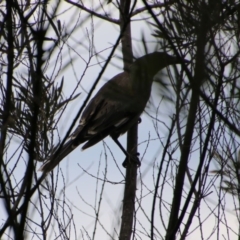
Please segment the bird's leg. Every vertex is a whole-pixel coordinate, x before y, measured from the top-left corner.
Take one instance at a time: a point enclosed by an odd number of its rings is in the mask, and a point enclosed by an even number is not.
[[[122,164],[124,168],[125,166],[125,169],[130,161],[134,163],[139,167],[141,166],[141,162],[140,162],[138,157],[139,153],[136,154],[136,156],[134,155],[129,154],[124,148],[118,140],[118,139],[112,136],[112,138],[114,141],[122,151],[125,154],[126,158]]]

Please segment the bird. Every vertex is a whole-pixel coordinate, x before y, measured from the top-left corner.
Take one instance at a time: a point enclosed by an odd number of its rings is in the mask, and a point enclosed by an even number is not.
[[[94,145],[108,136],[111,136],[112,138],[124,152],[125,154],[129,155],[118,141],[118,137],[123,134],[136,123],[137,123],[149,99],[151,93],[151,89],[154,77],[160,70],[170,65],[182,63],[184,60],[178,57],[172,56],[165,52],[153,52],[136,59],[130,67],[128,71],[124,71],[118,74],[102,86],[96,94],[90,101],[83,112],[78,125],[74,132],[70,135],[69,139],[59,150],[57,147],[48,160],[43,164],[39,170],[45,173],[52,171],[60,162],[62,160],[79,145],[84,143],[82,150],[86,149]]]

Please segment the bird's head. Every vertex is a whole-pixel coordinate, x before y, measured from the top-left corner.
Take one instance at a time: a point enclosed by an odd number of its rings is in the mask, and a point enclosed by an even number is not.
[[[162,69],[170,65],[184,63],[189,62],[186,60],[182,59],[179,57],[172,56],[168,54],[165,52],[156,52],[148,54],[147,54],[137,59],[132,65],[131,70],[132,76],[136,75],[139,81],[139,76],[144,76],[145,79],[146,74],[149,81],[152,81],[154,76]]]

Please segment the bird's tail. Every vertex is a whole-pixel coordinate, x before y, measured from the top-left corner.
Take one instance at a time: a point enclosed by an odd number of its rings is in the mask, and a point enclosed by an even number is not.
[[[52,155],[52,157],[44,164],[43,164],[39,170],[40,171],[42,171],[44,173],[50,172],[52,170],[60,163],[60,161],[72,151],[76,148],[75,147],[73,143],[73,140],[70,140],[62,146],[61,149],[57,148]]]

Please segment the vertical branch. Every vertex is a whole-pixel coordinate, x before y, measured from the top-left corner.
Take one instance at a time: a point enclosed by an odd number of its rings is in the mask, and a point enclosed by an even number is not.
[[[209,22],[206,14],[201,14],[201,19],[198,30],[196,46],[197,46],[196,59],[195,74],[193,78],[193,82],[191,83],[192,91],[192,95],[190,103],[190,107],[188,115],[186,130],[183,145],[181,150],[181,154],[178,171],[176,178],[176,182],[175,185],[171,211],[170,216],[168,227],[166,235],[166,240],[174,240],[176,234],[178,230],[177,225],[182,196],[183,187],[184,183],[185,175],[187,167],[191,144],[192,142],[192,138],[194,130],[198,104],[199,104],[200,90],[201,83],[204,78],[204,73],[205,65],[204,67],[206,37],[207,35]]]
[[[27,166],[24,180],[22,184],[23,188],[25,188],[25,196],[24,201],[22,205],[19,232],[19,239],[24,239],[24,231],[26,222],[26,218],[29,204],[32,194],[32,188],[31,190],[34,168],[34,162],[35,152],[37,141],[37,135],[39,127],[38,124],[39,115],[41,110],[42,90],[43,89],[42,84],[42,68],[43,60],[42,58],[44,53],[43,49],[43,45],[46,31],[44,29],[44,10],[41,14],[39,25],[39,29],[36,30],[32,29],[32,33],[36,41],[36,68],[35,72],[31,72],[32,80],[31,78],[32,84],[32,90],[34,98],[32,113],[30,133],[29,156],[28,162]]]
[[[136,190],[137,168],[136,164],[128,164],[126,171],[126,175],[124,195],[123,204],[122,219],[119,240],[126,240],[131,238],[133,222],[135,208],[134,207],[135,198]],[[131,1],[129,0],[120,0],[120,24],[121,32],[123,32],[122,43],[122,48],[124,68],[125,71],[128,71],[133,59],[132,47],[131,38],[131,26],[129,14],[130,5]],[[137,154],[137,148],[138,128],[136,124],[128,131],[127,138],[127,151],[132,154]]]
[[[12,211],[9,199],[9,195],[7,189],[12,189],[8,187],[9,182],[4,179],[5,173],[7,177],[8,175],[7,170],[3,158],[6,138],[7,136],[8,123],[10,116],[10,111],[12,103],[11,104],[12,86],[13,69],[14,61],[14,45],[13,35],[12,12],[12,4],[13,4],[11,0],[6,2],[6,18],[7,40],[7,46],[8,44],[7,53],[7,63],[8,61],[7,69],[6,84],[5,99],[3,113],[3,117],[0,136],[0,172],[1,170],[0,177],[0,181],[1,191],[4,197],[3,199],[6,211],[7,211],[9,218],[10,225],[12,225],[15,236],[17,235],[17,230],[18,226],[15,220],[15,216],[13,211]]]
[[[130,8],[130,5],[131,1],[129,0],[121,0],[120,3],[120,29],[123,34],[122,39],[122,51],[123,57],[124,71],[128,71],[131,64],[132,64],[133,58],[131,36],[131,25],[129,12]]]

